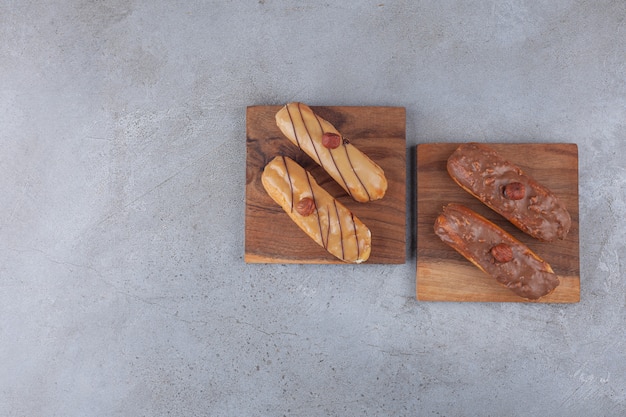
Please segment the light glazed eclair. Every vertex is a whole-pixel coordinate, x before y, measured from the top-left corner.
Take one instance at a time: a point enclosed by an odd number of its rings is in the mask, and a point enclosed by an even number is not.
[[[265,166],[262,176],[262,184],[269,195],[291,218],[308,236],[334,256],[345,262],[360,263],[368,260],[371,250],[371,232],[353,213],[316,183],[312,175],[292,159],[282,156],[277,156]]]
[[[478,268],[521,297],[532,300],[536,300],[552,292],[560,283],[558,277],[553,271],[550,265],[533,252],[525,245],[488,220],[464,206],[457,204],[448,204],[435,221],[434,230],[441,240],[458,252]]]
[[[387,180],[381,167],[343,137],[339,131],[329,122],[317,115],[305,104],[294,102],[286,105],[279,110],[275,117],[277,125],[284,135],[294,144],[306,153],[317,163],[355,200],[359,202],[365,202],[377,200],[383,198],[388,186]]]
[[[467,143],[459,146],[449,158],[447,162],[448,173],[457,184],[489,207],[504,217],[521,230],[529,235],[542,241],[552,241],[565,238],[571,228],[571,216],[562,202],[546,187],[540,184],[515,165],[507,160],[487,145],[475,143]]]

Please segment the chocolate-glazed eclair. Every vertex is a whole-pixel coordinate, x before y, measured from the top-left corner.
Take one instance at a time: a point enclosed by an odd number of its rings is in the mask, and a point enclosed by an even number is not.
[[[345,262],[361,263],[368,259],[371,251],[371,232],[353,213],[316,183],[310,173],[290,158],[282,156],[278,156],[265,166],[262,176],[262,184],[269,195],[291,218],[307,235],[333,255]]]
[[[366,155],[344,138],[332,124],[316,114],[305,104],[294,102],[286,105],[278,111],[275,117],[277,125],[284,135],[294,144],[306,153],[317,163],[355,200],[359,202],[365,202],[382,199],[387,189],[387,181],[383,170]]]
[[[507,219],[522,231],[542,241],[552,241],[565,238],[571,228],[571,217],[565,206],[550,190],[527,175],[517,166],[506,160],[493,149],[483,144],[470,143],[459,146],[449,158],[447,162],[448,173],[457,184],[492,209]]]
[[[535,300],[552,292],[561,283],[549,264],[542,260],[525,245],[488,220],[464,206],[457,204],[449,204],[443,208],[443,213],[438,216],[435,222],[434,231],[443,241],[462,255],[473,264],[519,296],[531,300]]]

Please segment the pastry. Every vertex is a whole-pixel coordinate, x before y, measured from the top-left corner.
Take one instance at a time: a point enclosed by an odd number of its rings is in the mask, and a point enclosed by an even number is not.
[[[291,218],[308,236],[334,256],[345,262],[360,263],[368,260],[371,250],[371,232],[353,213],[316,183],[310,173],[290,158],[283,156],[277,156],[265,166],[262,176],[262,184],[269,195]]]
[[[507,219],[522,231],[542,241],[552,241],[565,238],[571,228],[571,216],[562,202],[548,189],[523,172],[519,167],[508,161],[488,146],[475,143],[461,144],[447,160],[448,173],[457,184],[492,209]]]
[[[279,110],[275,117],[277,125],[284,135],[294,144],[306,153],[317,163],[355,200],[359,202],[367,202],[383,198],[387,188],[387,181],[383,170],[366,155],[353,145],[337,131],[333,125],[316,114],[305,104],[294,102],[286,105]]]
[[[558,278],[549,265],[522,243],[488,220],[464,206],[457,204],[447,204],[435,222],[434,230],[441,240],[457,251],[473,264],[519,296],[531,300],[535,300],[552,292],[560,283]]]

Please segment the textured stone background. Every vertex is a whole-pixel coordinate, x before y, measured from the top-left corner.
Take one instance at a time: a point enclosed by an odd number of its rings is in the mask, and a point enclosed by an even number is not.
[[[346,416],[350,415],[531,416],[626,416],[626,266],[626,66],[626,3],[622,1],[351,1],[196,1],[80,0],[39,2],[2,0],[0,4],[0,347],[0,416]],[[468,140],[491,142],[573,142],[579,145],[580,175],[582,301],[575,305],[428,303],[415,301],[415,233],[410,230],[406,265],[319,266],[247,265],[243,262],[245,106],[256,104],[282,104],[293,99],[316,105],[390,105],[407,107],[407,153],[412,156],[417,143]],[[408,174],[407,224],[413,226],[414,194],[413,168]]]

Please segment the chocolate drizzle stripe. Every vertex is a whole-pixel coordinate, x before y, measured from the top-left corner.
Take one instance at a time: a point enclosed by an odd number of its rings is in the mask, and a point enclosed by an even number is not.
[[[294,137],[296,141],[298,148],[302,149],[298,137],[295,124],[293,120],[293,118],[289,109],[289,105],[286,105],[285,107],[287,111],[293,129]]]
[[[318,162],[323,169],[327,169],[324,166],[322,159],[321,159],[316,146],[315,143],[312,138],[303,114],[301,108],[301,103],[297,103],[298,112],[299,112],[302,121],[302,125],[303,125],[314,151],[317,158]]]
[[[282,156],[282,160],[285,167],[285,171],[287,175],[287,178],[289,182],[291,195],[291,204],[290,213],[293,213],[294,203],[294,191],[291,176],[289,172],[285,156]]]
[[[355,222],[353,213],[350,213],[352,222],[353,223],[355,242],[356,242],[356,246],[357,254],[356,259],[359,259],[360,255],[359,239],[358,238],[357,227],[356,222]]]
[[[342,230],[341,219],[338,211],[337,204],[336,200],[333,200],[333,205],[334,203],[335,210],[337,217],[337,223],[339,227],[339,236],[341,247],[342,257],[340,258],[345,259],[344,250],[343,235]]]
[[[315,206],[316,215],[319,229],[320,238],[322,242],[322,245],[326,250],[328,245],[326,244],[329,242],[324,242],[324,239],[322,227],[320,218],[319,213],[318,205],[316,200],[314,191],[311,184],[310,174],[305,170],[307,181]]]
[[[352,193],[351,189],[343,175],[334,157],[334,152],[330,149],[328,149],[332,161],[338,174],[345,185],[345,188],[348,194],[352,197]],[[313,113],[317,121],[323,136],[324,132],[324,131],[320,120],[317,114]],[[345,146],[343,139],[340,144],[340,146]]]
[[[330,236],[331,224],[331,218],[330,209],[327,205],[326,208],[328,221],[327,222],[327,229],[326,240],[328,246]]]
[[[351,161],[348,151],[348,147],[344,146],[346,157],[348,161],[351,168],[355,174],[355,175],[368,197],[368,200],[371,201],[371,197],[366,187],[356,171]]]

